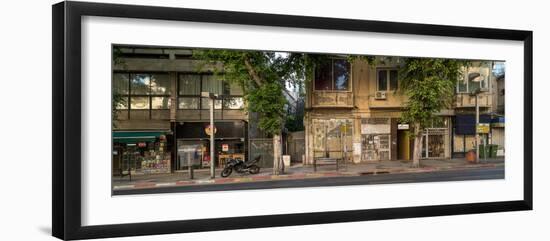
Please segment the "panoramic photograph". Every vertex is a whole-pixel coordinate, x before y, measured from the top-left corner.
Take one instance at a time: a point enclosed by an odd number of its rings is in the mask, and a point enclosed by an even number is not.
[[[454,59],[396,56],[194,48],[185,47],[116,45],[112,46],[112,164],[111,188],[114,195],[279,188],[438,182],[505,179],[505,61],[495,60]]]

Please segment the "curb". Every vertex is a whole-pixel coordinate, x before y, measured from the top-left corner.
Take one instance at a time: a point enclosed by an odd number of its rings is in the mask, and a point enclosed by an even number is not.
[[[287,180],[300,179],[305,179],[331,177],[359,176],[368,175],[393,174],[404,173],[419,173],[456,170],[463,170],[481,168],[489,168],[503,166],[505,164],[471,164],[467,165],[462,165],[442,167],[401,168],[378,168],[371,171],[361,172],[338,172],[334,171],[328,172],[306,173],[275,175],[263,175],[244,177],[210,179],[190,180],[184,180],[173,182],[165,182],[161,183],[147,182],[132,184],[128,184],[113,186],[113,190],[149,189],[156,188],[180,186],[199,185],[221,184],[240,183],[244,182],[261,181]]]

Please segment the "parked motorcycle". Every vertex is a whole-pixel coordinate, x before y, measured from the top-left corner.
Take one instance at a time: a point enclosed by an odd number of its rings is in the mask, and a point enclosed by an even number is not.
[[[243,174],[244,173],[256,174],[260,172],[260,167],[255,163],[258,163],[261,157],[261,155],[258,156],[250,161],[244,162],[243,160],[237,159],[231,159],[227,161],[225,166],[222,172],[221,171],[221,176],[225,178],[226,177],[230,176],[234,169],[237,173]]]

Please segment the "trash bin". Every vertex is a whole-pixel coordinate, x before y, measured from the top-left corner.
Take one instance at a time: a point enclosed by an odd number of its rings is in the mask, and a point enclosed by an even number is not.
[[[497,157],[498,145],[494,144],[490,144],[492,145],[489,145],[489,153],[490,153],[489,157],[491,158],[495,158]]]
[[[484,145],[479,145],[479,157],[480,159],[484,159],[488,157],[489,155],[488,156],[489,152],[488,154],[489,149],[488,151],[488,146]]]

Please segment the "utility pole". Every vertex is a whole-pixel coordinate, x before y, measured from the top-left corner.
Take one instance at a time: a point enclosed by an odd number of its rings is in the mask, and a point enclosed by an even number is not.
[[[201,92],[201,96],[209,99],[210,111],[210,128],[209,126],[210,132],[210,173],[211,179],[215,179],[215,161],[214,154],[215,144],[215,140],[214,113],[214,101],[217,97],[217,95],[213,93],[207,92]]]
[[[215,136],[214,117],[214,98],[209,98],[210,110],[210,149],[211,165],[210,170],[211,178],[214,179],[215,177],[215,164],[216,164],[214,156],[215,143],[215,139],[214,134]]]
[[[475,96],[475,101],[476,119],[475,133],[476,135],[475,139],[476,151],[476,163],[479,163],[479,132],[478,128],[479,124],[479,106],[478,101],[479,91],[476,91]]]

